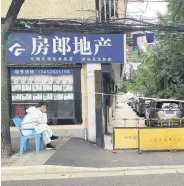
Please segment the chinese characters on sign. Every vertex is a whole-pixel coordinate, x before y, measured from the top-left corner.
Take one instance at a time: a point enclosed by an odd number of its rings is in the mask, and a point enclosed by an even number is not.
[[[48,50],[50,46],[49,43],[48,39],[41,36],[36,37],[38,38],[32,38],[32,45],[33,47],[31,55],[36,56],[39,54],[43,54],[44,56],[48,54]],[[68,37],[64,37],[58,38],[60,37],[55,36],[52,43],[53,49],[52,51],[55,55],[55,53],[59,52],[64,56],[68,53],[72,51],[70,46],[69,44],[70,38]],[[83,37],[82,39],[77,38],[79,37],[74,37],[74,43],[75,48],[73,52],[73,54],[81,53],[79,54],[84,56],[88,55],[92,55],[91,45],[91,41],[87,41],[87,37]],[[102,36],[100,39],[101,40],[93,40],[98,43],[95,44],[95,51],[94,56],[96,56],[98,54],[100,47],[111,47],[111,41],[108,37],[106,41]]]
[[[45,75],[43,74],[52,75],[60,75],[69,74],[73,74],[73,70],[69,69],[71,70],[67,69],[63,70],[53,69],[33,69],[35,70],[31,69],[11,69],[10,72],[11,75]]]
[[[183,144],[184,139],[183,132],[184,132],[184,128],[180,127],[182,128],[155,128],[150,129],[144,128],[139,131],[139,149],[140,151],[149,150],[175,150],[179,149],[180,150],[184,149],[184,142]]]
[[[180,141],[181,141],[181,138],[179,137],[169,137],[161,138],[162,137],[158,138],[151,139],[148,141],[152,143],[153,142],[170,142],[177,141],[175,142]]]
[[[45,36],[37,34],[23,33],[12,33],[9,37],[7,47],[7,55],[8,63],[19,62],[19,63],[24,62],[24,63],[33,62],[44,62],[63,63],[61,62],[70,63],[123,63],[124,59],[124,46],[123,35],[109,34],[94,34],[96,35],[88,34],[83,35],[79,34],[54,34],[51,36]]]
[[[136,140],[137,138],[137,136],[125,136],[124,139],[127,140]]]

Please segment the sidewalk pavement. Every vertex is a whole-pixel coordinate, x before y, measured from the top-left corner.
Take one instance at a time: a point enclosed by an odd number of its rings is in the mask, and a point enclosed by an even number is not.
[[[118,102],[117,107],[115,112],[115,116],[114,119],[118,119],[123,118],[132,119],[133,117],[133,119],[137,118],[136,119],[140,118],[126,102],[123,101],[126,100],[125,95],[120,95],[122,96],[118,96],[117,99]],[[137,121],[135,120],[127,120],[125,124],[125,120],[121,119],[123,120],[115,120],[115,122],[111,122],[114,126],[119,127],[136,127],[137,125]],[[139,123],[139,127],[146,127],[145,122],[140,120]]]
[[[32,138],[29,142],[29,148],[27,152],[24,152],[22,156],[19,155],[19,152],[20,138],[12,138],[12,145],[14,153],[14,155],[8,159],[2,160],[1,163],[2,166],[35,166],[44,165],[44,163],[57,151],[53,150],[49,150],[43,149],[41,150],[39,155],[36,154],[35,145],[35,143],[33,139]],[[57,149],[61,148],[69,139],[70,138],[59,138],[59,140],[53,141],[52,144],[57,147]]]

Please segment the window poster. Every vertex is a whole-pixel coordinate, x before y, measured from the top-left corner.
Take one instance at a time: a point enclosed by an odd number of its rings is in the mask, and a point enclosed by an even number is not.
[[[46,76],[39,76],[40,82],[40,84],[45,84],[45,80]]]
[[[42,93],[33,93],[33,100],[42,100]]]
[[[36,85],[32,85],[32,91],[42,91],[42,85],[40,84],[34,84]]]
[[[74,100],[74,96],[73,93],[65,93],[64,96],[64,100]]]
[[[13,93],[12,96],[12,101],[18,101],[22,100],[22,95],[21,94],[17,94]]]
[[[58,84],[58,76],[52,76],[52,84]]]
[[[35,84],[42,84],[43,83],[42,80],[43,80],[42,76],[35,76],[34,78]]]
[[[73,85],[63,85],[63,90],[64,92],[73,91]]]
[[[26,76],[25,79],[25,84],[31,84],[32,82],[33,77],[31,76]]]
[[[21,78],[21,84],[25,84],[26,78],[27,77],[23,76]]]
[[[62,91],[63,90],[63,86],[61,85],[53,85],[53,91]]]
[[[63,76],[59,77],[62,79],[62,84],[73,84],[73,76],[69,75],[65,75],[67,76]]]
[[[17,83],[20,84],[22,83],[22,78],[23,77],[19,76],[17,78]]]
[[[42,76],[44,77],[43,84],[52,84],[52,76]]]
[[[22,91],[22,87],[21,84],[12,84],[12,91]]]
[[[29,84],[23,84],[22,87],[22,91],[31,91],[32,90],[32,86]]]
[[[54,96],[54,100],[63,100],[63,94],[57,93],[55,93]]]
[[[52,91],[52,84],[46,84],[44,85],[43,86],[43,91]]]
[[[25,114],[25,110],[24,106],[20,105],[16,106],[15,107],[15,115],[13,116],[16,116],[20,118],[24,118]]]
[[[11,83],[14,84],[18,84],[18,77],[16,76],[11,76]]]
[[[58,76],[58,84],[63,84],[63,76]]]
[[[28,93],[24,94],[22,94],[22,100],[32,100],[32,94]]]
[[[43,100],[53,100],[53,94],[51,93],[43,93]]]
[[[32,77],[31,80],[32,80],[31,83],[34,84],[36,83],[36,77]]]
[[[73,70],[71,69],[60,69],[38,68],[30,68],[20,69],[12,68],[11,70],[10,68],[11,79],[11,83],[12,91],[13,93],[17,92],[17,94],[13,94],[12,97],[13,100],[23,100],[21,101],[28,100],[72,100],[74,99],[73,92],[74,88],[73,81]],[[65,93],[69,93],[67,94],[63,95]]]

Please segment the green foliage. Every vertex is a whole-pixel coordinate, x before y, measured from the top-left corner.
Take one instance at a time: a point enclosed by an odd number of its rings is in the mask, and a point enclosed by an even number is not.
[[[168,6],[168,11],[169,9],[168,16],[169,20],[173,22],[178,22],[179,24],[179,22],[183,23],[184,21],[184,15],[183,17],[184,13],[184,3],[178,2],[174,3],[169,3]]]
[[[126,81],[123,81],[122,85],[120,89],[120,91],[121,91],[125,93],[130,92],[134,93],[135,91],[133,87],[134,87],[134,84],[130,82]]]
[[[149,47],[148,47],[147,51],[141,55],[140,60],[142,64],[136,73],[133,80],[133,85],[134,83],[133,89],[149,97],[171,98],[172,97],[178,99],[184,99],[184,33],[165,33],[161,32],[157,34],[156,39],[157,43]],[[173,18],[175,16],[175,20],[175,21],[179,23],[184,22],[184,6],[183,4],[176,16],[175,15],[177,11],[179,3],[170,3],[168,6],[169,11],[167,17],[169,23]]]

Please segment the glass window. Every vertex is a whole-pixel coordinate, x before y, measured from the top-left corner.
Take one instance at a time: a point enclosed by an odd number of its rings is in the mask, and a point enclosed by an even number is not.
[[[145,100],[145,103],[150,103],[152,101],[150,100]]]
[[[179,103],[177,102],[158,102],[157,104],[157,108],[161,108],[165,109],[170,108],[179,108]]]
[[[184,103],[181,103],[180,106],[180,108],[184,108]]]
[[[57,124],[62,124],[62,121],[67,120],[72,120],[71,124],[75,124],[82,123],[81,108],[81,87],[80,72],[80,68],[76,69],[46,68],[11,68],[10,71],[11,82],[12,108],[12,117],[18,116],[22,118],[25,116],[25,112],[28,107],[32,105],[36,106],[38,102],[42,100],[48,103],[48,108],[47,112],[48,118],[55,120]],[[60,121],[60,123],[56,121]]]

